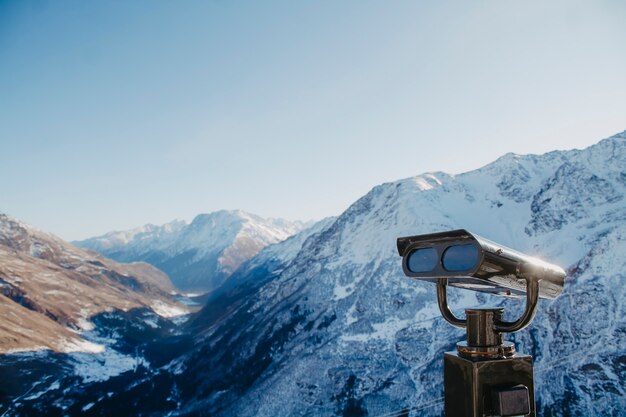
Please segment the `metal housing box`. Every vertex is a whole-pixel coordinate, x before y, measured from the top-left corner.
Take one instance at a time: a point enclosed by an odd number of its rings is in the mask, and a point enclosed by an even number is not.
[[[454,352],[445,352],[444,360],[445,415],[457,417],[475,417],[498,416],[498,409],[503,409],[501,404],[494,403],[499,399],[508,398],[518,401],[520,384],[528,389],[528,401],[525,408],[523,404],[504,404],[505,408],[509,410],[525,410],[530,412],[528,413],[506,415],[522,415],[526,417],[536,417],[535,406],[532,356],[516,354],[510,357],[499,359],[467,359]],[[506,391],[515,392],[507,397]]]

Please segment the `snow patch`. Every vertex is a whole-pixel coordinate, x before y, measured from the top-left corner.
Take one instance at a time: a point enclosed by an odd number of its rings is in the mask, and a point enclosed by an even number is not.
[[[35,357],[39,356],[42,352],[50,349],[45,346],[32,346],[27,348],[22,347],[9,349],[3,354],[19,354],[21,358]]]
[[[100,353],[105,352],[105,346],[91,342],[86,340],[78,339],[65,339],[60,343],[59,350],[65,353],[84,352],[89,354]]]
[[[32,400],[36,399],[40,397],[44,394],[50,391],[56,390],[60,388],[60,383],[57,381],[53,382],[53,383],[43,390],[36,393],[32,394],[29,396],[24,398],[24,400]]]
[[[346,315],[346,325],[348,326],[358,321],[358,319],[355,315],[356,311],[356,303],[354,303],[347,312]]]
[[[375,332],[351,335],[342,335],[341,340],[345,342],[366,342],[370,340],[383,340],[391,343],[395,338],[395,334],[400,330],[407,327],[414,322],[412,319],[401,320],[395,317],[393,317],[383,322],[373,324],[374,331]]]
[[[174,305],[168,304],[162,301],[158,300],[151,305],[152,310],[157,314],[162,317],[167,318],[171,318],[190,314],[188,310]]]
[[[354,292],[354,287],[352,283],[347,285],[343,286],[339,284],[336,284],[333,291],[334,298],[333,299],[337,301],[345,298],[352,294],[353,290]]]
[[[95,329],[95,325],[90,321],[82,317],[77,320],[77,324],[81,331],[91,331]]]
[[[159,326],[155,318],[154,317],[150,317],[148,318],[144,318],[143,321],[145,324],[154,329],[158,328]]]
[[[81,378],[84,383],[100,382],[119,375],[126,372],[135,370],[141,366],[149,367],[149,364],[145,358],[141,357],[135,357],[123,354],[111,348],[109,348],[97,354],[81,353],[74,353],[71,355],[74,363],[74,370],[77,376]]]

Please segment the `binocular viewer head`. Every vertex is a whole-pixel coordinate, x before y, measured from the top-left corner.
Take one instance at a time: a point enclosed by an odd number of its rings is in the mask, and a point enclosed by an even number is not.
[[[402,264],[404,273],[411,278],[435,282],[443,279],[447,280],[447,285],[504,296],[522,297],[526,295],[528,281],[537,281],[540,298],[553,299],[559,296],[563,290],[566,273],[562,268],[522,253],[460,229],[446,232],[403,237],[397,239],[398,254],[403,257]]]
[[[503,334],[516,332],[524,329],[531,323],[537,311],[538,298],[554,299],[563,292],[566,273],[562,268],[524,254],[460,229],[446,232],[403,237],[397,238],[397,250],[402,259],[403,272],[409,277],[436,283],[438,307],[443,318],[454,326],[466,329],[466,341],[457,342],[457,351],[444,354],[444,383],[446,416],[521,415],[535,416],[534,389],[532,360],[529,356],[516,354],[514,342],[504,341]],[[491,308],[465,308],[465,318],[458,318],[449,307],[447,299],[447,285],[504,296],[526,297],[525,311],[514,321],[503,320],[503,307]]]

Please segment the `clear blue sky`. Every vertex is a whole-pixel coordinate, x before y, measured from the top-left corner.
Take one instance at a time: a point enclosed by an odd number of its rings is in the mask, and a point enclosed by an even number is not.
[[[507,152],[533,153],[587,146],[626,128],[626,2],[622,1],[340,1],[0,1],[0,210],[70,240],[149,223],[159,223],[225,208],[239,208],[265,216],[305,219],[336,215],[376,184],[431,171],[457,173],[480,167]]]

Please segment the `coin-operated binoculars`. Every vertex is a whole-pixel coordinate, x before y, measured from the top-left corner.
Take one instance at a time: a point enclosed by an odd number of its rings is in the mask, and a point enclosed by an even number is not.
[[[566,274],[562,268],[528,256],[462,230],[398,238],[397,245],[402,261],[403,271],[409,277],[436,283],[439,309],[445,320],[455,326],[465,328],[467,333],[467,341],[457,343],[457,352],[444,352],[444,371],[445,417],[525,416],[535,417],[534,383],[532,357],[516,353],[514,344],[503,340],[503,333],[512,333],[523,329],[530,324],[535,315],[538,298],[554,299],[562,292]],[[457,318],[451,311],[447,302],[447,286],[451,286],[511,297],[526,297],[525,312],[515,321],[509,322],[502,320],[503,308],[477,308],[465,310],[465,319]]]

